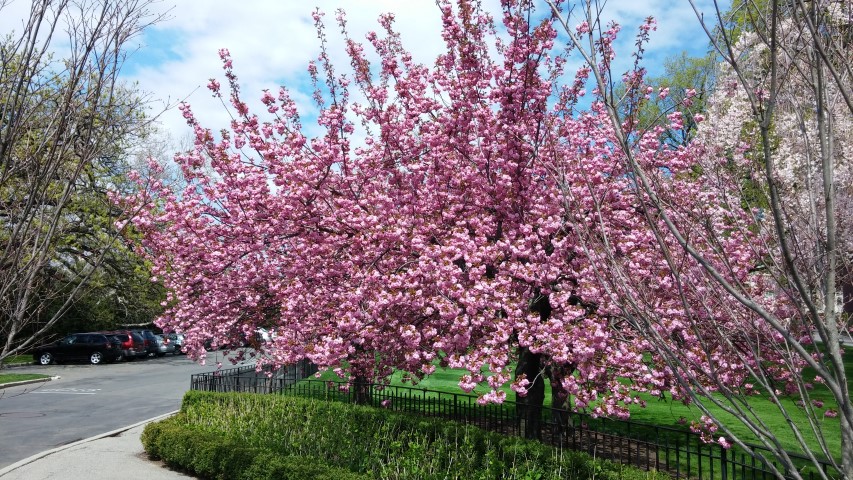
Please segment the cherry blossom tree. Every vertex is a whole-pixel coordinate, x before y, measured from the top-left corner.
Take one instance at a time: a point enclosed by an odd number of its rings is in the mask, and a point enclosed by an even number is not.
[[[395,367],[416,380],[433,372],[437,365],[468,369],[459,386],[467,392],[484,383],[483,402],[503,402],[502,386],[510,383],[524,406],[529,436],[537,436],[545,380],[551,382],[554,404],[624,418],[641,391],[691,402],[717,391],[753,392],[745,383],[757,373],[780,386],[796,385],[796,373],[809,361],[773,347],[808,334],[805,325],[789,322],[795,311],[771,276],[754,275],[774,243],[742,200],[721,153],[698,142],[666,142],[667,128],[641,130],[633,115],[654,92],[648,92],[639,60],[654,21],[644,23],[638,38],[635,69],[623,78],[611,72],[618,25],[595,30],[594,12],[576,28],[568,26],[558,3],[539,13],[529,1],[504,1],[499,25],[474,1],[440,2],[446,51],[430,67],[413,62],[389,16],[381,17],[382,34],[370,33],[365,46],[347,36],[345,15],[336,15],[351,62],[346,76],[330,64],[321,13],[315,13],[322,54],[310,67],[321,135],[309,136],[288,89],[263,92],[264,118],[252,113],[243,99],[229,52],[221,51],[227,89],[213,78],[208,87],[234,115],[230,127],[217,136],[183,105],[184,116],[195,131],[195,148],[176,157],[187,186],[178,192],[153,178],[139,194],[125,198],[129,211],[144,210],[131,221],[145,238],[140,248],[154,263],[157,277],[170,291],[161,327],[187,332],[190,353],[198,358],[207,339],[219,346],[263,327],[274,331],[274,341],[261,345],[261,363],[286,364],[304,358],[348,376],[356,389],[366,381],[385,381]],[[564,71],[569,55],[580,55],[586,63],[573,77]],[[685,112],[667,111],[668,128],[681,129]],[[759,355],[743,354],[757,340],[769,347]],[[731,302],[734,293],[752,298],[755,308]],[[569,34],[569,51],[559,44],[558,26]],[[619,82],[625,85],[622,104],[614,96]],[[772,322],[788,322],[783,334]],[[686,91],[684,108],[694,94]]]
[[[564,222],[565,208],[550,160],[567,149],[554,135],[565,135],[577,142],[611,142],[599,111],[579,120],[549,109],[566,59],[552,50],[556,33],[549,19],[529,24],[530,4],[506,1],[502,15],[507,37],[496,36],[492,19],[475,2],[460,2],[457,7],[441,3],[447,52],[430,68],[413,63],[387,15],[380,20],[385,35],[369,34],[367,40],[379,58],[379,66],[371,64],[362,46],[346,36],[344,15],[337,19],[346,37],[352,70],[349,76],[337,75],[325,50],[309,70],[315,82],[321,137],[307,138],[287,89],[262,96],[272,119],[262,122],[243,102],[228,51],[221,52],[229,94],[213,79],[208,87],[235,112],[231,128],[217,140],[184,105],[184,115],[196,131],[196,148],[177,158],[189,186],[179,193],[153,183],[129,203],[152,207],[132,221],[145,236],[144,248],[170,293],[169,308],[160,325],[187,332],[192,353],[199,354],[206,339],[222,345],[240,334],[250,336],[257,327],[272,328],[276,340],[263,346],[262,362],[289,363],[306,356],[322,367],[339,368],[356,380],[382,381],[397,367],[419,379],[440,365],[470,370],[459,384],[466,392],[488,383],[482,401],[503,401],[501,386],[511,381],[522,399],[529,399],[530,435],[536,434],[546,375],[551,379],[557,406],[572,395],[574,408],[590,408],[597,414],[626,416],[626,404],[639,403],[636,392],[661,389],[667,374],[643,363],[643,346],[628,329],[614,328],[612,315],[598,313],[601,292],[588,277],[593,269]],[[323,46],[325,37],[320,13],[315,17]],[[514,380],[511,364],[519,364]]]

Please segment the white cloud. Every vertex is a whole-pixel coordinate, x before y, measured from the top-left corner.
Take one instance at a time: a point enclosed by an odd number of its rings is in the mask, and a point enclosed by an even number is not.
[[[170,13],[172,19],[149,31],[144,39],[152,45],[141,45],[135,60],[145,65],[133,69],[129,76],[157,98],[166,101],[187,100],[198,117],[215,130],[228,124],[228,119],[218,101],[212,98],[205,86],[211,77],[222,78],[221,63],[217,53],[220,48],[229,48],[246,100],[258,98],[264,88],[275,90],[283,83],[295,91],[302,87],[303,106],[310,107],[310,93],[306,74],[308,62],[319,54],[319,44],[311,15],[314,7],[309,3],[250,0],[242,2],[214,0],[205,2],[186,1],[179,3]],[[402,9],[400,1],[342,1],[324,0],[317,3],[325,15],[329,51],[337,68],[342,72],[349,66],[335,20],[334,11],[342,5],[346,7],[349,33],[354,39],[361,40],[367,31],[378,29],[377,19],[381,13],[392,11],[396,14],[396,28],[404,34],[404,39],[418,59],[435,58],[441,47],[439,11],[432,1],[411,1]],[[187,131],[178,111],[169,111],[162,116],[163,123],[171,132]],[[150,64],[147,59],[151,48],[169,48],[165,61]],[[164,45],[157,38],[162,35],[174,40],[176,44]]]
[[[205,86],[211,77],[221,78],[222,72],[217,52],[221,47],[230,49],[246,100],[257,99],[264,88],[275,89],[282,84],[291,86],[291,90],[302,90],[302,105],[310,107],[310,93],[305,75],[307,63],[318,55],[319,45],[311,16],[315,5],[325,12],[330,53],[337,68],[343,72],[349,65],[335,21],[334,11],[342,6],[347,12],[349,34],[360,41],[367,31],[380,29],[376,21],[381,13],[394,12],[396,29],[402,33],[403,41],[419,62],[430,63],[442,50],[440,11],[432,0],[317,0],[311,2],[264,0],[178,0],[169,13],[170,19],[151,28],[137,40],[138,46],[126,65],[125,78],[139,82],[140,88],[162,102],[188,101],[204,124],[216,130],[228,125],[229,120],[218,100],[212,98]],[[649,46],[648,55],[656,60],[683,50],[703,52],[707,43],[688,1],[679,0],[611,0],[605,3],[605,15],[623,24],[622,51],[628,57],[636,28],[647,15],[658,18],[659,27]],[[177,139],[190,132],[176,108],[162,114],[161,120],[165,128]],[[16,0],[4,12],[0,25],[3,33],[16,24],[12,17],[25,14],[30,2]],[[710,12],[709,0],[703,0],[699,6]],[[156,8],[167,11],[169,4],[157,3]],[[488,0],[485,4],[494,6],[498,0]]]
[[[0,0],[0,5],[2,8],[0,15],[0,34],[4,35],[12,33],[20,33],[23,28],[23,20],[29,12],[31,6],[29,2],[20,0],[8,2],[4,5],[2,0]]]

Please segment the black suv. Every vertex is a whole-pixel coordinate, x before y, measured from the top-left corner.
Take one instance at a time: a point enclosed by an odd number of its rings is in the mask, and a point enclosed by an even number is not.
[[[121,342],[113,336],[96,333],[75,333],[67,336],[62,340],[38,348],[33,351],[33,357],[36,364],[47,365],[56,362],[71,360],[85,360],[92,364],[100,364],[106,362],[111,362],[121,357]]]

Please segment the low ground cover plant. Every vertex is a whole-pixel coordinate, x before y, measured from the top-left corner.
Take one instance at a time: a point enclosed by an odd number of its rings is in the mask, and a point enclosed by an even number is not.
[[[537,442],[506,436],[453,422],[415,417],[375,408],[287,396],[199,392],[191,391],[185,396],[181,411],[176,417],[147,426],[142,441],[148,453],[172,466],[209,478],[354,478],[419,479],[442,478],[489,479],[507,478],[530,479],[646,479],[667,478],[662,473],[642,471],[593,458],[583,453],[557,449]],[[275,469],[277,474],[264,473]]]
[[[29,374],[7,373],[0,373],[0,385],[10,383],[21,381],[48,378],[50,377],[48,375],[38,374]]]

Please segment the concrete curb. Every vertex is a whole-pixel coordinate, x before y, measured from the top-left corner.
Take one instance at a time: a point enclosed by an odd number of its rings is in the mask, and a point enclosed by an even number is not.
[[[57,380],[61,378],[60,376],[51,376],[47,378],[25,380],[1,384],[0,385],[0,389],[3,389],[17,386],[48,382],[53,380]]]
[[[58,452],[83,444],[108,437],[116,436],[126,431],[148,423],[167,418],[178,413],[179,409],[171,412],[111,431],[44,451],[22,460],[8,466],[0,470],[0,477],[1,477],[17,469],[43,458]]]

